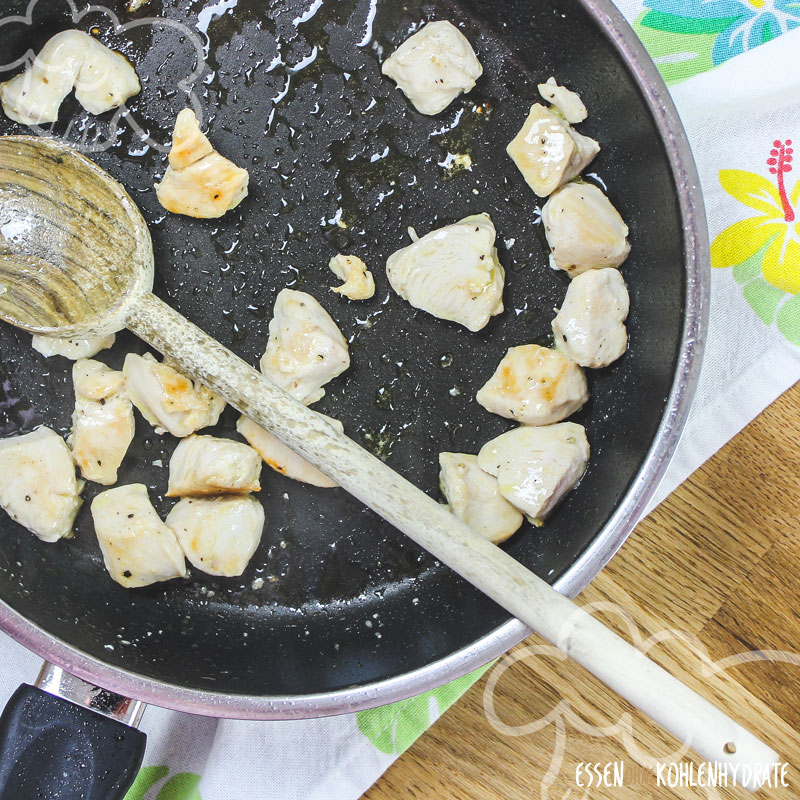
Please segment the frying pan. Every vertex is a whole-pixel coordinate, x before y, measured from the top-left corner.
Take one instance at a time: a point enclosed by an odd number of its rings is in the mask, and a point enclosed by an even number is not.
[[[510,345],[549,341],[549,323],[566,290],[566,276],[549,269],[534,197],[503,151],[537,97],[535,85],[551,75],[581,92],[591,115],[582,128],[604,146],[587,179],[601,182],[631,228],[632,254],[624,268],[631,293],[630,350],[615,366],[589,375],[593,399],[575,419],[585,425],[594,452],[584,480],[541,529],[524,528],[503,547],[567,594],[577,593],[621,545],[653,492],[676,442],[696,379],[706,310],[705,229],[691,158],[665,88],[624,22],[605,2],[403,3],[229,0],[209,6],[168,1],[156,9],[163,18],[203,31],[205,67],[191,86],[215,147],[251,172],[251,197],[220,221],[201,221],[165,214],[151,188],[166,166],[162,151],[124,121],[117,141],[104,147],[110,120],[91,118],[68,99],[52,132],[84,148],[131,192],[151,227],[157,262],[156,292],[212,335],[254,364],[263,351],[274,297],[286,285],[310,292],[326,306],[350,342],[353,367],[330,385],[317,409],[343,420],[348,433],[436,497],[439,450],[471,452],[512,425],[479,408],[473,398]],[[241,579],[218,579],[195,572],[191,579],[127,592],[106,577],[87,509],[99,486],[88,486],[74,539],[47,547],[4,517],[0,557],[0,623],[9,634],[63,668],[110,691],[193,713],[264,719],[325,715],[386,703],[425,690],[491,659],[525,636],[525,628],[342,491],[309,488],[265,470],[262,497],[269,518],[261,546]],[[506,312],[476,335],[411,308],[390,290],[381,266],[387,255],[405,244],[408,225],[422,232],[479,211],[490,211],[499,232],[500,257],[507,270]],[[473,43],[486,71],[475,90],[435,118],[419,116],[380,72],[379,63],[422,19],[456,21]],[[115,32],[109,15],[93,10],[76,24],[129,56],[142,80],[143,92],[129,104],[131,119],[155,142],[167,143],[198,54],[185,30],[156,20]],[[35,354],[25,333],[2,327],[0,434],[8,435],[46,424],[66,434],[72,409],[69,363]],[[166,515],[166,466],[176,441],[158,436],[139,418],[136,439],[120,474],[120,483],[145,482],[160,514]],[[31,20],[0,26],[0,51],[9,63],[60,30],[76,26],[63,2],[41,0],[30,9]],[[378,291],[371,301],[354,304],[329,292],[328,259],[337,252],[355,253],[374,269]],[[101,359],[118,368],[125,354],[144,347],[124,333]],[[454,172],[445,167],[448,154],[470,153],[473,169]],[[236,437],[230,409],[211,433]],[[28,133],[3,117],[0,134]],[[8,11],[25,16],[25,3],[12,0]]]

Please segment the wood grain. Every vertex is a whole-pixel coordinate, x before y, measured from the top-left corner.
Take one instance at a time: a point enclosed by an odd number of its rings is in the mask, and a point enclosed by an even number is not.
[[[750,662],[708,675],[708,664],[744,652],[774,650],[800,653],[800,505],[800,384],[762,414],[643,521],[613,561],[578,599],[584,603],[611,603],[617,610],[599,611],[599,616],[624,634],[631,624],[644,639],[669,629],[682,632],[652,646],[649,655],[776,748],[789,765],[788,788],[764,788],[755,796],[736,788],[716,789],[720,798],[756,797],[791,798],[800,797],[800,663]],[[529,800],[534,797],[581,798],[584,790],[577,787],[574,773],[579,762],[624,761],[625,785],[621,788],[591,788],[585,797],[612,800],[715,797],[704,789],[658,787],[652,769],[639,763],[674,752],[679,745],[578,667],[548,655],[513,664],[501,677],[495,693],[496,715],[507,725],[525,725],[552,712],[559,702],[567,701],[579,721],[603,728],[629,716],[634,746],[627,750],[618,736],[598,736],[567,723],[563,732],[563,757],[553,777],[546,777],[560,737],[554,723],[522,736],[501,735],[488,723],[483,705],[486,676],[401,757],[365,796],[366,800],[396,800],[401,797],[452,800]],[[543,643],[533,636],[519,647]]]

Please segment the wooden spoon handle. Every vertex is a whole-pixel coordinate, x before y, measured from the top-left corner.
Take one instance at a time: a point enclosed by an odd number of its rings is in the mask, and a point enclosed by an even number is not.
[[[590,672],[709,761],[751,765],[777,763],[777,754],[748,732],[495,545],[474,532],[441,505],[343,434],[339,434],[318,416],[150,293],[137,302],[128,317],[127,327],[186,371],[226,399],[230,404],[268,430],[340,484],[345,489],[550,642],[558,646]]]

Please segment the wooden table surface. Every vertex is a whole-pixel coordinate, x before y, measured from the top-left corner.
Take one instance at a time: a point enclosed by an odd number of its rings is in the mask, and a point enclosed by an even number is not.
[[[784,395],[678,489],[639,525],[615,558],[579,597],[581,603],[611,603],[626,614],[643,639],[672,630],[666,639],[652,643],[649,655],[769,743],[789,765],[786,775],[789,788],[764,788],[756,795],[730,788],[707,794],[706,789],[657,787],[654,768],[642,766],[648,758],[667,756],[679,745],[580,668],[549,655],[531,656],[509,667],[498,680],[493,699],[498,719],[508,726],[522,727],[550,715],[551,722],[523,735],[500,734],[488,721],[483,706],[486,675],[388,770],[365,796],[366,800],[428,800],[531,800],[535,798],[591,798],[615,800],[711,797],[800,798],[800,656],[795,662],[752,661],[709,672],[708,664],[745,652],[773,650],[800,655],[800,383]],[[580,789],[576,783],[576,767],[581,763],[623,761],[624,787]],[[619,611],[609,610],[598,614],[627,637]],[[625,746],[623,733],[597,736],[601,727],[625,728],[628,719],[631,743]],[[518,647],[543,644],[536,636]]]

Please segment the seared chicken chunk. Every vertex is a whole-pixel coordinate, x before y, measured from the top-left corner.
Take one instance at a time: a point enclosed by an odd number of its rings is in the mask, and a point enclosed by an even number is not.
[[[131,484],[107,490],[97,495],[90,506],[95,530],[106,568],[113,580],[127,588],[135,588],[188,575],[183,552],[173,531],[163,523],[150,502],[146,487],[141,484]]]
[[[506,540],[519,529],[523,521],[523,515],[500,494],[497,478],[479,468],[477,456],[459,453],[444,452],[439,454],[440,474],[440,486],[451,511],[461,520],[482,536],[496,544]]]
[[[575,124],[584,121],[587,116],[587,110],[579,95],[558,84],[554,78],[550,77],[546,83],[537,85],[538,90],[541,96],[552,104],[570,124]]]
[[[503,268],[498,259],[495,246],[496,230],[488,213],[468,216],[457,223],[432,231],[390,256],[387,262],[387,275],[393,289],[413,306],[442,319],[457,322],[472,331],[483,329],[491,317],[503,312],[502,296],[505,276]]]
[[[209,436],[192,435],[180,441],[171,458],[167,497],[194,496],[227,493],[244,494],[260,490],[259,478],[262,464],[259,455],[253,448],[236,441]]]
[[[489,411],[527,425],[547,425],[560,421],[580,409],[589,398],[585,376],[578,365],[555,350],[531,344],[510,348],[492,376],[476,395],[477,402]]]
[[[321,387],[346,370],[350,364],[348,345],[332,318],[312,296],[303,292],[284,288],[276,298],[273,317],[269,326],[269,337],[266,350],[260,361],[261,371],[275,384],[305,404],[311,404],[322,398],[326,392]]]
[[[158,362],[148,353],[143,356],[127,354],[123,368],[127,393],[134,405],[155,428],[156,433],[162,434],[166,431],[177,437],[185,437],[198,430],[216,424],[225,406],[224,400],[201,384],[190,380],[168,364]]]
[[[339,254],[330,260],[329,267],[333,273],[345,283],[338,287],[331,287],[332,291],[343,295],[352,300],[370,299],[375,293],[375,286],[372,274],[361,259],[355,256]]]
[[[140,83],[134,69],[125,57],[101,44],[96,38],[78,30],[68,30],[57,34],[48,41],[28,69],[0,86],[0,101],[7,116],[23,125],[35,125],[51,123],[57,121],[60,106],[74,86],[76,98],[89,113],[98,115],[117,107],[140,91]]]
[[[32,347],[47,358],[58,355],[74,360],[92,357],[102,350],[112,347],[115,341],[115,334],[102,337],[72,338],[61,338],[35,334],[32,338]]]
[[[132,405],[125,392],[125,379],[122,372],[113,370],[98,361],[80,358],[73,366],[72,371],[76,402],[72,420],[72,432],[67,441],[75,461],[85,479],[105,485],[112,485],[116,482],[118,469],[134,436],[135,427]]]
[[[555,112],[538,103],[533,105],[521,130],[508,146],[507,151],[532,190],[540,197],[546,197],[560,186],[577,177],[599,152],[600,146],[596,141],[575,131],[565,119]]]
[[[596,185],[584,183],[570,183],[553,194],[542,209],[542,221],[551,251],[551,262],[554,267],[565,270],[573,277],[591,268],[619,267],[626,259],[630,251],[630,246],[627,240],[628,228],[620,215],[603,192]]]
[[[164,208],[171,212],[198,218],[218,218],[237,206],[248,194],[249,173],[215,151],[206,136],[201,132],[197,118],[190,109],[184,109],[178,115],[173,134],[168,168],[160,184],[155,186],[158,199]]]
[[[322,488],[332,488],[338,486],[335,482],[292,450],[272,434],[247,417],[241,416],[237,423],[237,430],[260,455],[263,460],[274,470],[292,479]],[[320,414],[333,428],[342,433],[344,429],[342,422]]]
[[[184,498],[175,505],[167,517],[166,524],[174,533],[184,553],[193,566],[208,574],[225,577],[232,577],[241,575],[260,542],[265,522],[265,514],[262,504],[255,498],[248,496],[222,496],[202,498]]]
[[[382,73],[393,79],[419,112],[428,115],[435,115],[444,110],[460,93],[470,91],[483,71],[469,41],[454,25],[446,21],[434,21],[426,24],[402,44],[397,49],[382,65]]]
[[[0,440],[0,504],[14,520],[45,542],[53,542],[72,535],[72,524],[82,501],[79,495],[84,484],[76,479],[75,468],[71,455],[63,439],[51,429],[43,426],[30,433]]]
[[[533,524],[540,524],[565,495],[576,485],[585,471],[589,456],[589,446],[582,425],[567,422],[543,427],[524,426],[503,434],[484,445],[478,456],[478,463],[481,469],[497,477],[501,495],[523,512]]]
[[[618,270],[611,268],[589,270],[576,276],[571,282],[560,310],[552,324],[556,347],[581,366],[595,368],[605,367],[615,361],[626,351],[628,339],[625,323],[629,309],[629,295],[623,278]]]

